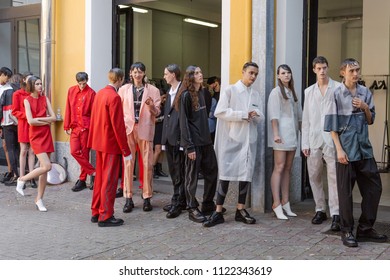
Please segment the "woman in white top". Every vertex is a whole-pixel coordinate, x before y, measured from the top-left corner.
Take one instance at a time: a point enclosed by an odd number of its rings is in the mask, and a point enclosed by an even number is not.
[[[289,200],[289,190],[291,170],[296,149],[298,145],[298,133],[300,125],[302,112],[294,87],[294,82],[291,69],[288,65],[282,64],[277,69],[278,86],[271,91],[268,102],[268,146],[273,148],[274,152],[274,167],[271,179],[271,187],[273,198],[273,209],[278,219],[288,219],[286,216],[297,216],[291,210]],[[285,216],[283,210],[287,213]]]

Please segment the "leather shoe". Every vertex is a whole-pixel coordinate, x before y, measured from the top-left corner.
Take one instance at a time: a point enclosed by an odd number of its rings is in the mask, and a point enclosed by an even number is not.
[[[344,245],[348,247],[357,247],[358,245],[358,243],[354,236],[352,232],[343,232],[341,236],[341,237],[343,244]]]
[[[202,212],[200,212],[198,208],[193,208],[188,210],[189,212],[189,219],[197,223],[202,223],[206,221],[207,219]]]
[[[144,198],[143,211],[147,212],[152,211],[153,208],[150,202],[150,198],[146,198],[145,200]]]
[[[359,228],[358,227],[356,234],[356,239],[360,242],[373,242],[382,243],[387,241],[388,239],[388,237],[387,236],[383,234],[379,234],[375,229],[370,229],[365,231],[359,230]]]
[[[323,224],[321,223],[327,219],[327,217],[326,213],[321,211],[317,211],[315,215],[312,220],[312,224]]]
[[[221,212],[217,212],[215,211],[209,218],[208,220],[203,223],[203,226],[206,227],[212,227],[218,224],[224,223],[225,221],[222,213]]]
[[[116,198],[124,197],[123,196],[123,189],[122,188],[118,188],[116,192]]]
[[[166,215],[167,218],[174,218],[178,217],[181,213],[181,211],[182,211],[180,207],[175,205],[172,205],[172,206]]]
[[[213,207],[203,207],[202,205],[201,211],[204,215],[209,216],[207,215],[212,215],[213,213],[216,209],[216,205],[211,206]],[[222,207],[222,214],[223,214],[227,211],[225,207]]]
[[[173,205],[172,204],[168,204],[164,206],[163,205],[163,209],[165,212],[169,212],[171,208]]]
[[[333,215],[331,227],[331,230],[337,232],[335,231],[339,231],[341,230],[340,223],[340,219],[339,215]]]
[[[107,227],[120,226],[125,222],[121,219],[116,219],[113,215],[112,217],[106,220],[102,221],[98,221],[98,226],[101,227]]]
[[[98,223],[98,219],[99,215],[95,215],[91,217],[91,222],[94,223]]]
[[[73,192],[77,192],[85,189],[86,187],[87,189],[86,183],[85,181],[79,180],[78,180],[75,185],[72,189]]]
[[[35,179],[31,179],[30,182],[31,189],[32,188],[37,188],[37,183],[36,185]]]
[[[132,198],[126,198],[126,202],[123,208],[123,212],[126,213],[130,213],[134,207],[134,204]]]
[[[241,222],[248,224],[252,224],[256,223],[256,219],[250,216],[246,209],[240,209],[242,210],[237,209],[236,212],[235,216],[235,220]]]

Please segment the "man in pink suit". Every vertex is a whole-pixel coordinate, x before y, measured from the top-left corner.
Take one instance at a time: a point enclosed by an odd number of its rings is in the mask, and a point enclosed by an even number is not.
[[[120,88],[118,93],[122,99],[127,138],[128,145],[132,154],[135,155],[137,145],[138,145],[142,159],[144,169],[143,180],[143,196],[144,201],[143,208],[144,211],[152,211],[152,206],[150,200],[153,193],[152,181],[153,159],[153,141],[155,129],[155,117],[160,114],[160,104],[161,102],[159,90],[153,85],[146,83],[146,78],[145,74],[146,68],[142,62],[137,62],[131,65],[130,74],[131,84],[127,84]],[[135,157],[131,160],[125,163],[124,170],[125,175],[124,180],[124,196],[126,200],[123,210],[124,213],[131,212],[134,207],[132,198],[133,194],[133,176]]]
[[[99,91],[96,95],[92,110],[91,117],[90,131],[88,141],[88,146],[96,151],[96,174],[93,192],[92,204],[91,206],[92,214],[91,223],[98,223],[98,227],[105,227],[118,226],[122,225],[124,220],[114,218],[114,206],[116,189],[118,182],[119,173],[122,157],[123,156],[126,163],[131,159],[131,156],[126,137],[126,129],[124,123],[124,118],[121,99],[117,93],[118,88],[123,84],[124,76],[124,72],[118,68],[113,68],[108,72],[109,83],[106,87]]]

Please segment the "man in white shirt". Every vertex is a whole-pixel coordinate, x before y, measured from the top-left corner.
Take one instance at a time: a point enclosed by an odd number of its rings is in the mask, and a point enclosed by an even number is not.
[[[319,56],[313,60],[313,70],[317,78],[317,82],[309,87],[305,89],[305,100],[303,112],[302,127],[302,151],[307,158],[307,166],[309,175],[309,179],[315,203],[315,209],[316,213],[312,220],[312,224],[320,224],[327,219],[326,210],[326,204],[324,188],[324,184],[322,176],[323,172],[323,161],[325,161],[327,169],[328,196],[329,210],[332,217],[331,231],[340,231],[339,203],[338,199],[336,177],[336,166],[335,151],[330,132],[323,132],[324,124],[324,108],[327,99],[331,98],[335,89],[340,86],[340,83],[332,80],[328,75],[328,62],[325,57]]]

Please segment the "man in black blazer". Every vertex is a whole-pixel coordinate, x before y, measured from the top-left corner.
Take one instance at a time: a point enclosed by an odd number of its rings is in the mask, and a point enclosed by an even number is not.
[[[180,69],[178,65],[174,64],[168,64],[164,70],[164,78],[170,87],[164,109],[164,116],[162,136],[162,140],[161,144],[165,146],[165,150],[170,174],[174,189],[173,190],[173,195],[171,200],[171,204],[164,206],[164,210],[168,212],[166,216],[168,218],[177,218],[181,213],[181,211],[186,209],[186,201],[184,187],[184,177],[185,157],[183,149],[180,146],[180,135],[179,116],[179,112],[174,109],[174,101],[181,84],[180,77]]]

